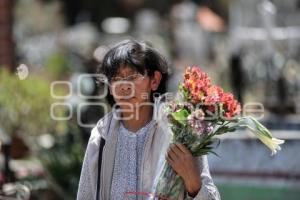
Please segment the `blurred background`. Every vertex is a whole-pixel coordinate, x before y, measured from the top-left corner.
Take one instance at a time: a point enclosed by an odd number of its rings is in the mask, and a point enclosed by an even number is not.
[[[84,153],[91,129],[95,124],[109,109],[104,96],[106,88],[96,83],[96,76],[97,67],[109,46],[124,39],[133,38],[149,42],[169,59],[170,65],[169,91],[176,91],[179,81],[186,66],[199,65],[210,75],[215,83],[234,93],[241,103],[247,106],[253,115],[262,116],[259,120],[270,129],[275,137],[286,140],[282,150],[275,156],[270,156],[270,152],[266,147],[243,131],[226,135],[216,151],[220,157],[209,155],[210,170],[224,200],[299,200],[300,194],[300,14],[300,0],[294,0],[151,0],[0,0],[0,144],[1,148],[0,161],[0,199],[25,199],[62,200],[75,199]]]

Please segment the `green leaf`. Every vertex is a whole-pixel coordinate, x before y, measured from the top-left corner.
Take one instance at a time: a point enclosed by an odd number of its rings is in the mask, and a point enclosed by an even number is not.
[[[189,114],[189,112],[185,109],[182,109],[178,110],[178,111],[171,114],[174,119],[178,122],[183,125],[186,125],[186,119]]]
[[[255,126],[257,130],[257,131],[266,136],[269,138],[272,138],[272,136],[269,130],[264,126],[257,120],[253,117],[250,116],[246,118],[250,120],[255,124]]]

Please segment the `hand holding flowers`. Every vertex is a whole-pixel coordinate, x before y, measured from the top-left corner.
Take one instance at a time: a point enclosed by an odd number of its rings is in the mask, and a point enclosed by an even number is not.
[[[185,187],[190,196],[194,196],[197,194],[201,187],[201,182],[200,175],[197,163],[197,158],[193,157],[189,150],[182,144],[178,143],[171,145],[167,154],[166,159],[168,163],[177,174],[183,179]]]

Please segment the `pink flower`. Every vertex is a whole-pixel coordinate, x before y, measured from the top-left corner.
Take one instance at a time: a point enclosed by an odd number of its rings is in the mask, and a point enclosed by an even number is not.
[[[241,107],[238,101],[234,97],[231,93],[225,93],[221,87],[212,84],[210,79],[207,73],[203,72],[199,67],[194,66],[192,67],[188,67],[184,75],[184,80],[182,86],[184,90],[186,99],[193,104],[203,103],[205,104],[205,108],[211,112],[215,113],[219,107],[222,107],[222,112],[223,116],[227,118],[231,118],[235,116],[240,114],[241,110]]]
[[[187,121],[190,126],[191,126],[195,133],[199,135],[206,134],[210,133],[211,132],[213,128],[211,124],[208,122],[204,121],[205,114],[202,109],[199,109],[193,112],[187,117]]]
[[[193,104],[197,104],[198,103],[203,102],[204,97],[206,94],[207,89],[211,86],[211,82],[209,77],[208,77],[207,73],[203,72],[199,67],[194,66],[191,68],[192,67],[188,67],[184,75],[184,77],[183,88],[187,90],[185,91],[188,91],[188,98]]]
[[[240,114],[241,112],[241,107],[239,103],[234,97],[231,93],[224,93],[221,98],[221,102],[223,106],[224,114],[225,117],[227,118],[231,118],[235,116]]]

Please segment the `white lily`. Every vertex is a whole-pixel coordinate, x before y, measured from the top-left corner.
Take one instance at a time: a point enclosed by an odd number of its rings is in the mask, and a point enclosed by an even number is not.
[[[283,144],[284,142],[284,140],[281,140],[273,137],[271,138],[265,136],[265,135],[257,133],[256,131],[255,134],[252,130],[251,132],[253,132],[256,136],[257,138],[269,148],[272,152],[271,156],[276,154],[278,150],[281,150],[280,144]]]
[[[284,143],[286,141],[279,139],[275,138],[271,135],[270,131],[254,118],[252,117],[247,117],[243,119],[250,120],[255,124],[255,128],[249,126],[248,124],[243,126],[244,127],[248,128],[256,137],[272,151],[272,156],[276,154],[278,150],[282,150],[281,149],[280,145]]]

